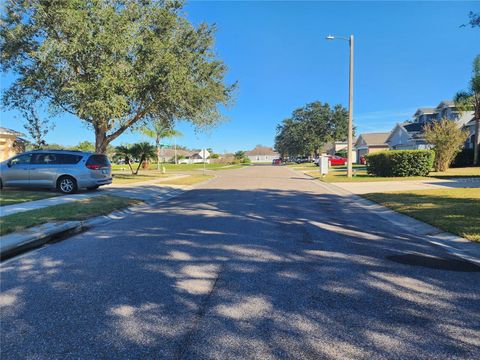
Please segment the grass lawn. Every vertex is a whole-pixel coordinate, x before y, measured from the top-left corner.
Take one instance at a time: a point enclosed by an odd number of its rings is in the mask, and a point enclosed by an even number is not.
[[[457,234],[470,240],[480,242],[480,189],[476,188],[457,188],[453,189],[425,190],[403,192],[387,193],[374,193],[362,195],[363,197],[420,220],[446,231]]]
[[[187,171],[192,170],[203,169],[204,165],[203,163],[195,164],[174,164],[167,163],[159,165],[164,166],[167,171],[173,171],[171,172],[180,171]],[[224,168],[227,166],[224,164],[205,164],[205,169],[215,170],[220,168]],[[129,170],[128,165],[122,165],[112,164],[112,171],[124,169],[122,170]],[[149,166],[149,170],[157,170],[157,164],[152,162]],[[137,163],[131,166],[136,170]],[[139,172],[142,173],[142,168]]]
[[[249,164],[236,164],[234,165],[224,165],[221,167],[213,168],[209,170],[213,170],[216,171],[227,170],[238,169],[243,168],[251,165]]]
[[[480,177],[480,166],[474,167],[451,168],[444,172],[432,172],[428,175],[431,177],[442,177],[440,178],[449,177]]]
[[[174,179],[170,180],[162,181],[162,184],[171,185],[191,185],[203,182],[213,178],[213,175],[194,174],[196,175],[191,175],[186,177]]]
[[[114,176],[113,177],[113,184],[124,184],[151,180],[167,178],[172,176],[172,174],[162,174],[161,172],[150,170],[142,171],[144,172],[140,171],[138,175],[132,175],[130,171],[126,172],[120,172],[116,171],[112,172]]]
[[[56,192],[52,191],[46,190],[39,191],[19,190],[9,190],[3,189],[0,193],[0,206],[6,206],[14,204],[32,201],[53,197],[60,195],[61,194]]]
[[[0,218],[0,235],[2,235],[45,223],[54,221],[83,220],[95,216],[107,214],[117,209],[124,208],[138,203],[140,201],[121,197],[104,195],[82,200],[66,204],[56,205],[40,209],[23,212],[6,216]]]
[[[303,163],[299,164],[295,163],[286,165],[287,167],[296,168],[313,168],[317,167],[313,162],[309,162],[307,163]]]

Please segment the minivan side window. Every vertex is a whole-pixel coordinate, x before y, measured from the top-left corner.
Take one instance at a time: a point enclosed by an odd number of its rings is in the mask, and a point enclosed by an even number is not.
[[[45,165],[58,164],[62,165],[71,164],[75,164],[79,162],[82,158],[82,156],[78,155],[67,154],[49,153],[42,153],[38,154],[34,154],[32,158],[32,163],[35,164]]]
[[[37,154],[32,155],[32,164],[47,165],[56,164],[57,162],[57,158],[56,154],[48,153],[41,153]]]
[[[24,154],[19,156],[18,156],[10,160],[10,164],[11,166],[20,165],[25,165],[30,164],[31,154]]]

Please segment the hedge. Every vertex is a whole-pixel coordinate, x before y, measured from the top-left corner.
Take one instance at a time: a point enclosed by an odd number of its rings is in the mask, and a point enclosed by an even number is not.
[[[375,176],[390,177],[424,176],[428,175],[432,168],[434,159],[434,151],[430,150],[389,150],[366,155],[367,173]]]

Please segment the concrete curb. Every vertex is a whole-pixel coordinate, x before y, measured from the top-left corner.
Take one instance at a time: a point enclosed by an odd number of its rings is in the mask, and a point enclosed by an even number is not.
[[[83,231],[85,224],[81,221],[68,221],[66,222],[60,222],[48,223],[37,226],[24,231],[3,236],[0,245],[0,259],[3,260],[11,257],[30,249],[41,246],[53,240],[61,238],[63,236],[74,234]]]
[[[84,231],[94,226],[103,224],[111,221],[124,219],[127,216],[139,211],[144,211],[153,208],[154,206],[176,197],[193,188],[192,186],[181,189],[177,189],[164,195],[162,199],[156,201],[133,206],[119,210],[116,210],[109,214],[94,217],[81,221],[74,221],[52,222],[29,228],[23,231],[2,236],[0,243],[0,259],[3,261],[33,248],[37,248],[48,243],[53,242]]]
[[[421,221],[395,211],[384,206],[364,198],[349,191],[329,183],[328,184],[319,180],[314,182],[319,186],[339,196],[350,199],[352,205],[373,213],[385,220],[426,241],[435,246],[440,246],[448,253],[480,266],[480,246],[466,239],[454,234],[449,233]],[[298,171],[290,169],[293,172],[298,174]],[[314,178],[307,174],[301,173],[304,175]]]

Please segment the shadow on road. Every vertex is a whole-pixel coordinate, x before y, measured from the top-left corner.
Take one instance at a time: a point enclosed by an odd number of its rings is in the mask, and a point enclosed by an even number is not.
[[[218,190],[198,189],[174,199],[157,209],[135,215],[125,221],[113,222],[3,266],[1,303],[3,356],[54,358],[216,358],[220,359],[271,358],[283,359],[364,358],[474,358],[479,355],[480,333],[480,297],[478,272],[459,271],[455,268],[427,267],[391,261],[387,257],[409,254],[437,257],[448,263],[451,259],[438,249],[394,227],[380,218],[355,207],[336,195],[274,190]]]

